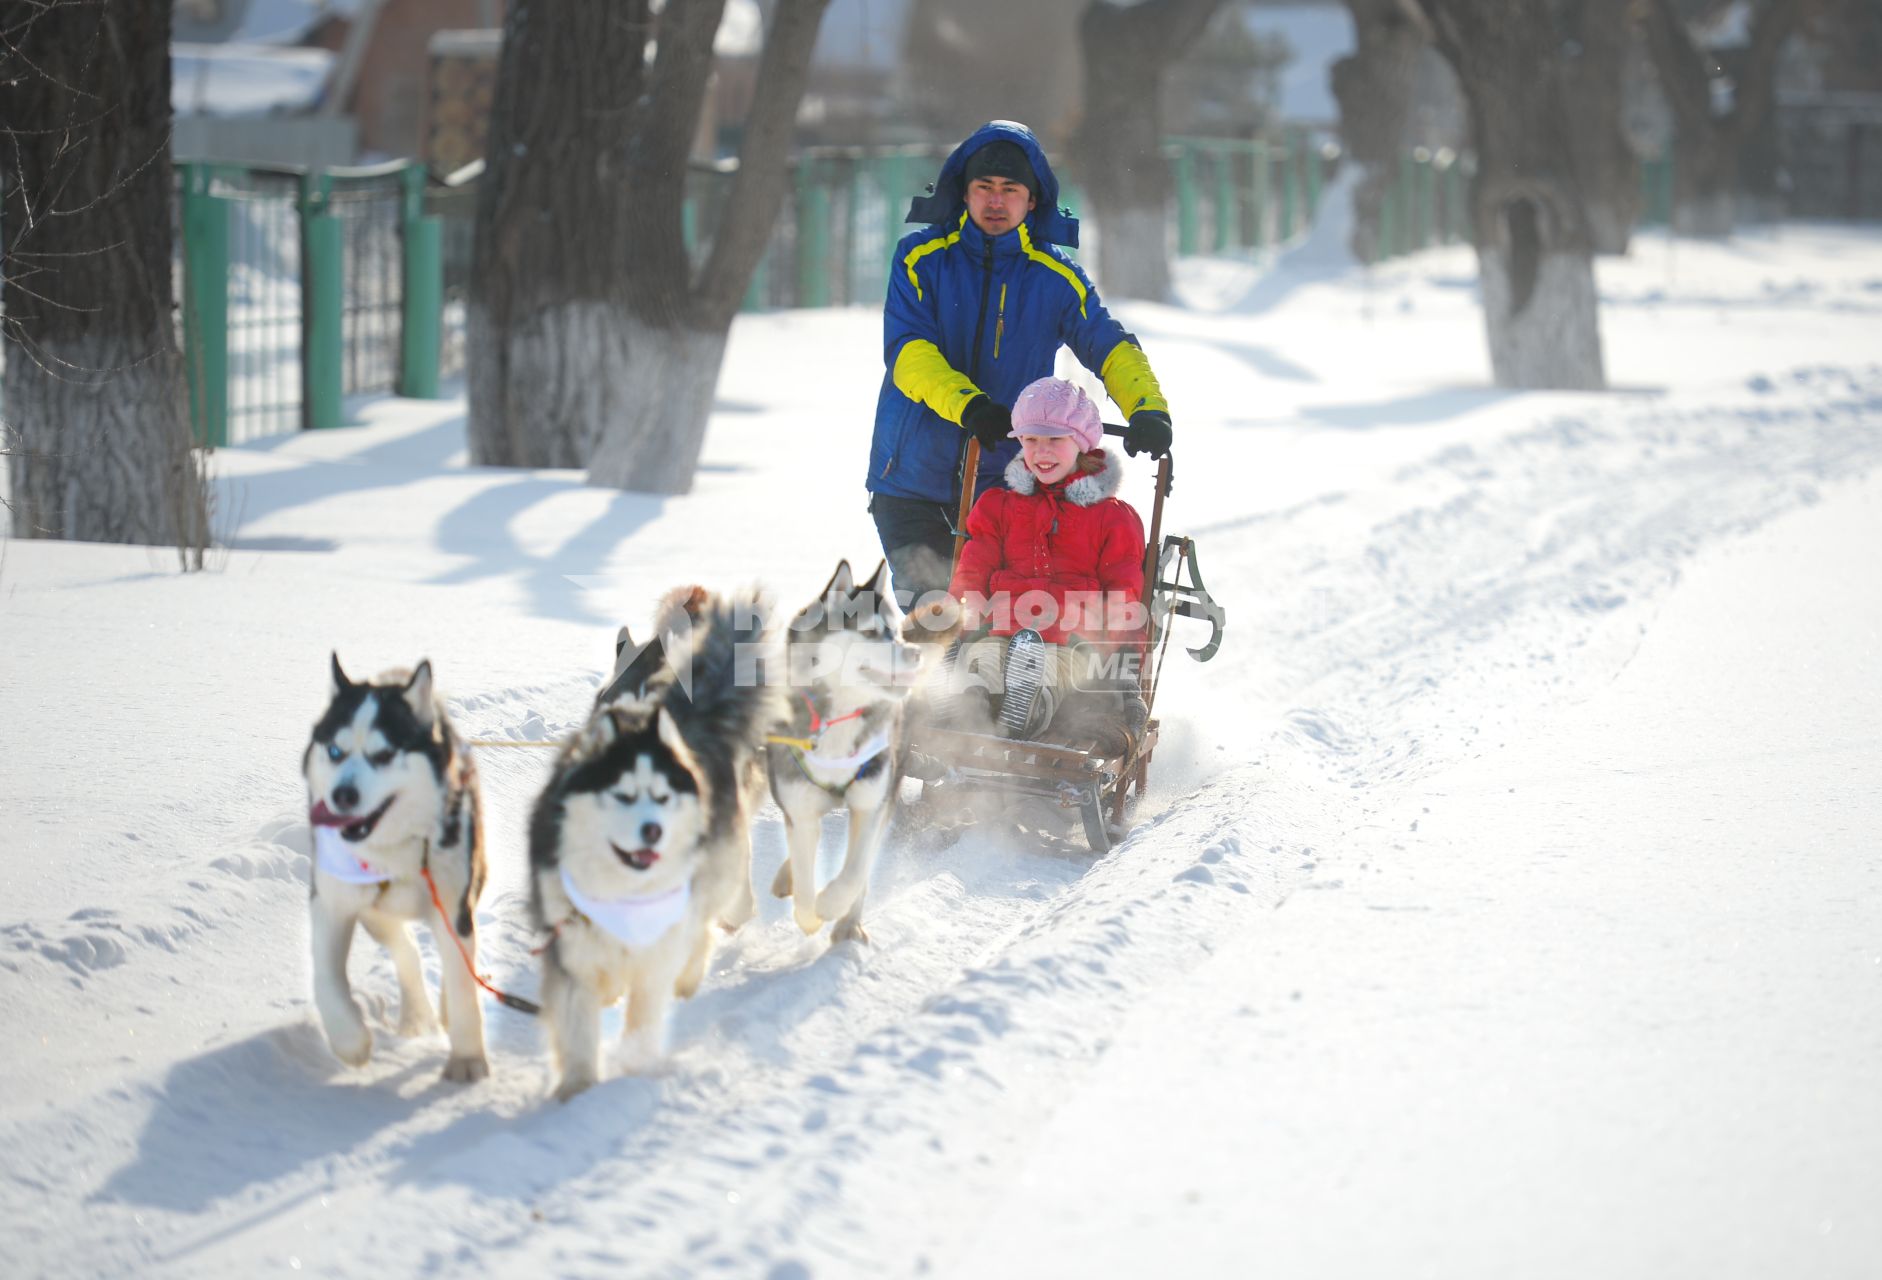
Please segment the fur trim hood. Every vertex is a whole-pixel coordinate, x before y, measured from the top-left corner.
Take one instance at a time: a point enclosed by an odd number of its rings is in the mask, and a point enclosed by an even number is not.
[[[1102,444],[1098,449],[1080,455],[1080,460],[1096,455],[1102,462],[1102,468],[1094,472],[1081,472],[1063,484],[1062,491],[1064,498],[1077,506],[1090,506],[1118,494],[1122,481],[1122,468],[1116,455]],[[1007,487],[1021,496],[1031,496],[1038,488],[1037,478],[1026,467],[1023,456],[1015,456],[1006,469],[1004,477]]]

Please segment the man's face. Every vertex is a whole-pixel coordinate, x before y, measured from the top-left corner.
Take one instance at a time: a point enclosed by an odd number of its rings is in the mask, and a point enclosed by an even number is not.
[[[987,235],[999,235],[1016,227],[1035,206],[1036,202],[1024,184],[1005,177],[989,176],[974,179],[968,186],[966,199],[969,217]]]

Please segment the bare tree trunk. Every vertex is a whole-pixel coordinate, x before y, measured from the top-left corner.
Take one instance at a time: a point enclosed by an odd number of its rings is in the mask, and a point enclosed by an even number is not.
[[[470,427],[473,461],[495,465],[588,466],[591,483],[647,492],[680,493],[691,487],[731,323],[783,198],[791,134],[825,0],[782,0],[773,10],[739,168],[707,259],[695,278],[682,227],[688,158],[712,72],[712,45],[725,0],[670,2],[657,15],[648,0],[534,0],[509,6],[478,213],[477,260],[485,266],[473,282],[469,311]]]
[[[1641,209],[1640,160],[1628,139],[1624,125],[1625,79],[1628,52],[1633,33],[1629,12],[1633,0],[1581,0],[1566,13],[1573,52],[1566,63],[1565,95],[1575,124],[1567,134],[1596,253],[1625,255]]]
[[[1573,124],[1566,103],[1559,10],[1563,0],[1511,6],[1504,0],[1419,0],[1431,21],[1438,49],[1452,65],[1468,102],[1479,164],[1471,198],[1493,375],[1498,385],[1531,389],[1600,389],[1605,383],[1592,264],[1592,238],[1581,203],[1567,131]]]
[[[1359,166],[1362,176],[1354,191],[1353,252],[1363,262],[1379,259],[1384,197],[1397,177],[1413,95],[1418,58],[1431,39],[1424,15],[1408,0],[1345,0],[1355,31],[1355,52],[1332,64],[1331,87],[1339,107],[1341,142],[1348,158]]]
[[[1172,177],[1162,153],[1161,89],[1168,68],[1199,35],[1220,6],[1222,0],[1147,0],[1129,5],[1110,0],[1091,0],[1078,25],[1084,72],[1084,108],[1075,143],[1079,174],[1090,196],[1094,220],[1100,229],[1098,277],[1107,296],[1165,300],[1172,290],[1164,211]]]
[[[635,377],[651,377],[672,388],[670,400],[642,394],[623,415],[611,420],[589,466],[591,483],[642,492],[681,493],[691,488],[732,321],[764,250],[786,190],[790,142],[826,0],[782,0],[772,14],[741,148],[737,173],[706,258],[695,278],[688,282],[678,183],[669,184],[670,206],[637,205],[637,213],[648,218],[631,238],[636,268],[632,321],[650,338],[629,363]],[[690,136],[698,102],[683,119],[676,113],[661,137]]]
[[[585,465],[605,422],[625,410],[634,393],[617,372],[625,363],[630,191],[626,157],[631,113],[645,83],[644,50],[654,28],[647,0],[536,0],[508,6],[479,194],[467,315],[468,433],[471,461],[485,466],[576,467]]]
[[[0,7],[0,223],[4,230],[3,328],[7,351],[4,407],[13,443],[8,467],[15,536],[176,545],[186,568],[199,568],[209,539],[207,482],[192,443],[174,310],[170,127],[169,0],[136,4],[10,3]]]
[[[1754,17],[1744,62],[1725,105],[1718,105],[1713,77],[1720,71],[1708,53],[1698,46],[1673,0],[1645,0],[1645,24],[1648,48],[1676,122],[1675,156],[1674,230],[1687,235],[1717,238],[1730,236],[1736,219],[1739,153],[1746,137],[1762,123],[1773,105],[1778,55],[1803,16],[1802,0],[1761,0]]]

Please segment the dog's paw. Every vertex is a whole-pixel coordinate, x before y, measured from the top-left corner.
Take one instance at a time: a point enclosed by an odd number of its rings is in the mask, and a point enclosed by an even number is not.
[[[790,862],[787,860],[781,864],[771,886],[771,892],[774,897],[782,899],[793,895],[793,877]]]
[[[473,1056],[451,1056],[443,1070],[442,1077],[447,1082],[468,1084],[480,1081],[488,1077],[489,1069],[487,1058],[482,1055]]]
[[[853,941],[860,945],[867,945],[870,939],[859,918],[847,918],[840,921],[833,927],[831,937],[832,945]]]
[[[570,1074],[564,1076],[554,1093],[554,1099],[560,1103],[566,1103],[595,1084],[596,1080],[594,1076],[585,1074]]]
[[[657,1074],[666,1063],[665,1031],[658,1024],[629,1030],[623,1035],[617,1061],[622,1071],[634,1075]]]
[[[349,1067],[363,1067],[370,1060],[373,1043],[372,1033],[361,1020],[356,1026],[336,1029],[329,1028],[328,1037],[330,1046],[336,1058]]]
[[[816,895],[814,912],[823,920],[838,920],[847,915],[857,898],[855,891],[840,879],[833,881]]]

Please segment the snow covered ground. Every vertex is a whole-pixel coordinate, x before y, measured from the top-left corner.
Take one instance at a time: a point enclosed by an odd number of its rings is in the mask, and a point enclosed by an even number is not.
[[[676,581],[766,582],[787,602],[811,594],[840,556],[876,562],[860,485],[879,359],[869,310],[741,317],[695,493],[671,500],[586,489],[577,474],[464,467],[462,403],[360,402],[357,427],[219,452],[219,517],[229,548],[214,572],[180,578],[151,550],[11,541],[0,553],[0,1019],[0,1238],[10,1275],[707,1275],[1873,1276],[1882,1272],[1882,674],[1882,233],[1796,225],[1713,247],[1649,237],[1600,272],[1611,393],[1520,396],[1490,389],[1468,251],[1438,250],[1367,273],[1306,259],[1279,271],[1185,263],[1186,307],[1125,307],[1177,405],[1175,529],[1192,534],[1230,630],[1213,664],[1172,656],[1158,698],[1166,736],[1132,835],[1104,860],[987,830],[948,844],[903,832],[879,865],[867,949],[801,937],[777,901],[720,949],[701,995],[679,1010],[671,1068],[552,1104],[544,1040],[533,1021],[490,1006],[494,1077],[470,1089],[438,1083],[445,1045],[392,1034],[393,974],[374,946],[355,948],[354,981],[377,1004],[378,1054],[358,1072],[333,1062],[310,1015],[301,753],[334,648],[355,672],[428,657],[470,735],[529,739],[574,727],[604,670],[614,630]],[[547,763],[528,750],[482,754],[494,871],[480,914],[488,966],[506,988],[536,989],[522,907],[523,822]],[[774,812],[757,833],[761,886],[784,854]]]

